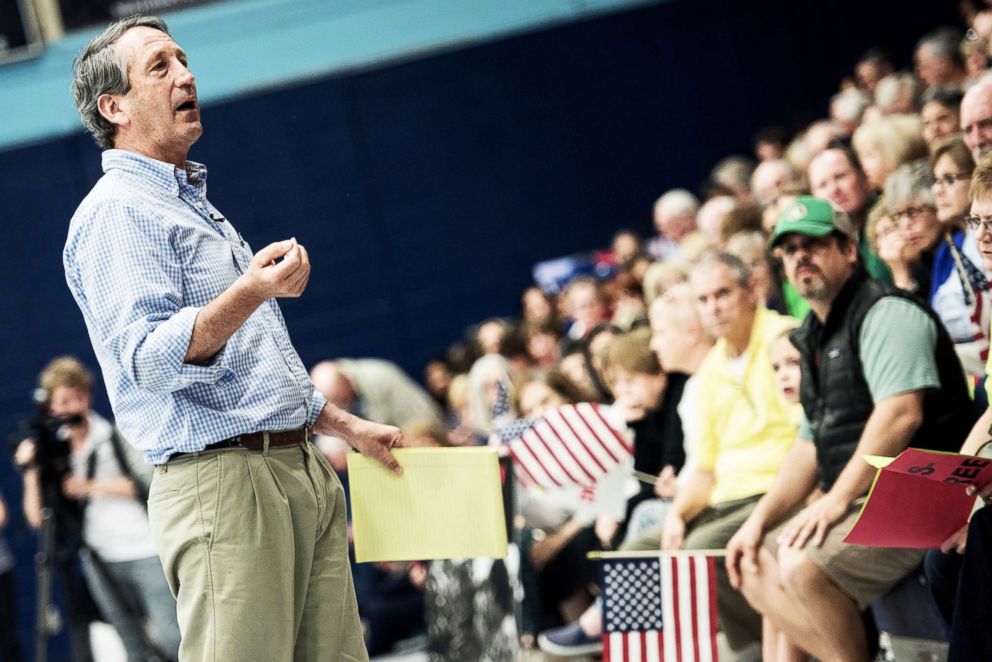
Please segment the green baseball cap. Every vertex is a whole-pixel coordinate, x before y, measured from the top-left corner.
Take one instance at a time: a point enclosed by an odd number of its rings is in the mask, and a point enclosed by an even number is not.
[[[822,237],[836,231],[840,232],[856,240],[857,234],[853,227],[847,214],[834,209],[830,202],[824,199],[811,196],[800,196],[788,205],[781,214],[769,242],[769,247],[774,248],[786,234],[797,233],[815,237]]]

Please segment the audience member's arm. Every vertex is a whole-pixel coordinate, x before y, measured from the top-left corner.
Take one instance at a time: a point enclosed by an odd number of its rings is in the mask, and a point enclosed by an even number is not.
[[[33,465],[36,453],[36,445],[34,441],[25,440],[18,445],[15,455],[15,463],[23,470],[23,488],[22,505],[25,518],[30,526],[35,529],[40,528],[42,503],[40,488],[39,469]]]
[[[992,407],[988,407],[976,422],[961,448],[961,453],[968,455],[976,455],[979,449],[987,442],[992,441],[992,411]],[[991,375],[988,379],[992,379]]]
[[[671,508],[669,510],[664,523],[661,544],[662,549],[670,550],[681,548],[684,539],[686,523],[691,521],[708,505],[711,492],[715,483],[714,471],[692,468],[691,473],[685,485],[681,486]]]
[[[725,561],[732,585],[738,589],[740,585],[740,573],[742,568],[756,572],[759,546],[766,530],[778,523],[786,515],[804,501],[816,486],[817,474],[817,461],[814,443],[808,439],[799,436],[791,446],[775,479],[767,494],[760,499],[753,512],[728,543]]]
[[[784,545],[802,548],[809,541],[818,546],[822,543],[829,528],[845,516],[854,501],[867,493],[876,471],[864,459],[864,455],[896,456],[905,449],[922,422],[923,414],[923,391],[914,391],[889,397],[877,403],[867,423],[853,455],[829,491],[798,514],[783,532],[781,540]]]
[[[960,453],[971,455],[976,455],[981,447],[986,443],[992,440],[992,407],[988,407],[976,422],[963,445]],[[968,526],[966,523],[962,528],[946,540],[941,546],[941,551],[948,553],[954,551],[963,554],[965,550]],[[980,490],[976,490],[971,484],[966,489],[966,493],[980,496],[987,504],[992,498],[992,482]],[[992,376],[986,378],[992,379]]]

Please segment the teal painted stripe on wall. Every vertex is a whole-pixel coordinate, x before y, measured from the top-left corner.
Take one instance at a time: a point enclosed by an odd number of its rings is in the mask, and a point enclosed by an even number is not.
[[[193,72],[197,75],[199,96],[205,105],[256,91],[356,68],[369,67],[488,40],[657,2],[655,0],[231,0],[164,16],[176,39],[189,53]],[[49,46],[41,58],[0,67],[0,150],[72,133],[81,129],[69,92],[72,59],[99,28],[69,36]]]

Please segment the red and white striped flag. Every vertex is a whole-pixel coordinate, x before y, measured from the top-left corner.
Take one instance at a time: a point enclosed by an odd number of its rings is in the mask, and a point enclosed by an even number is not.
[[[594,403],[581,403],[574,405],[563,405],[539,418],[498,429],[496,433],[508,445],[517,469],[516,475],[524,486],[537,486],[548,489],[570,485],[591,486],[631,456],[634,450],[619,428],[606,417],[601,406]]]
[[[603,599],[603,662],[717,662],[716,564],[712,556],[680,552],[652,557],[608,557],[601,562],[601,583]]]

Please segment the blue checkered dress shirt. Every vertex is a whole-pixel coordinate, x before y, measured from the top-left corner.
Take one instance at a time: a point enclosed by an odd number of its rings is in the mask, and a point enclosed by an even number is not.
[[[145,452],[148,463],[164,463],[172,453],[198,451],[208,444],[253,431],[294,429],[314,422],[327,400],[314,388],[293,346],[276,300],[270,299],[257,309],[207,365],[190,365],[183,362],[197,313],[245,272],[253,255],[248,245],[206,197],[206,167],[189,161],[184,169],[127,151],[109,149],[103,153],[103,176],[79,206],[71,221],[63,258],[68,285],[82,312],[107,387],[117,424],[127,439]]]

